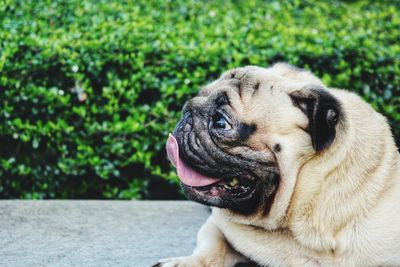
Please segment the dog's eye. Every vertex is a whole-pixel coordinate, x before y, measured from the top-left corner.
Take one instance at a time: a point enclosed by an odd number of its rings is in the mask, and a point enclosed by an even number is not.
[[[233,128],[232,127],[227,120],[223,114],[219,112],[216,112],[213,117],[213,127],[217,129],[225,130],[229,130]]]

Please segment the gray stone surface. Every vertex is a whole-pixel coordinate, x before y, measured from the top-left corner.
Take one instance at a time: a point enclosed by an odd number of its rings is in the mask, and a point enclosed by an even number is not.
[[[168,257],[186,255],[190,254],[194,247],[197,232],[208,216],[209,212],[206,208],[196,203],[184,201],[64,201],[58,200],[36,201],[8,201],[2,200],[0,204],[0,266],[132,266],[143,267],[150,266],[159,259]]]

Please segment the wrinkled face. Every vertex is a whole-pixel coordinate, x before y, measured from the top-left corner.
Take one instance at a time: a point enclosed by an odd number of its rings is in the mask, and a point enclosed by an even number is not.
[[[290,168],[284,164],[286,153],[299,158],[316,153],[331,144],[335,136],[335,126],[338,120],[339,107],[337,102],[323,88],[319,80],[307,72],[296,69],[288,65],[278,64],[271,68],[248,67],[231,70],[224,74],[217,80],[201,89],[198,95],[187,102],[183,110],[183,115],[167,143],[167,152],[177,171],[184,191],[188,198],[207,205],[230,209],[244,214],[253,212],[260,207],[270,209],[281,182],[281,167]]]

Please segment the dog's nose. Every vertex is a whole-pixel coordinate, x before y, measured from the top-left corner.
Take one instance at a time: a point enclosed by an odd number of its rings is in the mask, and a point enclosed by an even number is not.
[[[185,102],[185,103],[182,110],[183,117],[184,117],[186,113],[190,112],[190,102],[189,101]]]
[[[184,126],[188,125],[192,125],[193,121],[191,114],[191,112],[187,111],[183,114],[183,116],[182,117],[176,126],[173,132],[173,134],[175,137],[180,133],[178,132],[183,132],[187,131],[187,127]]]

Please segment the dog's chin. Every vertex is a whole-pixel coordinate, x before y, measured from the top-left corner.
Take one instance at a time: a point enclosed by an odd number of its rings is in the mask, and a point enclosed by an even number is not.
[[[251,213],[257,208],[260,201],[260,186],[254,177],[248,176],[247,175],[242,177],[234,177],[227,179],[223,179],[213,184],[199,187],[191,186],[181,183],[182,188],[187,197],[191,200],[210,206],[229,209],[244,214]]]

